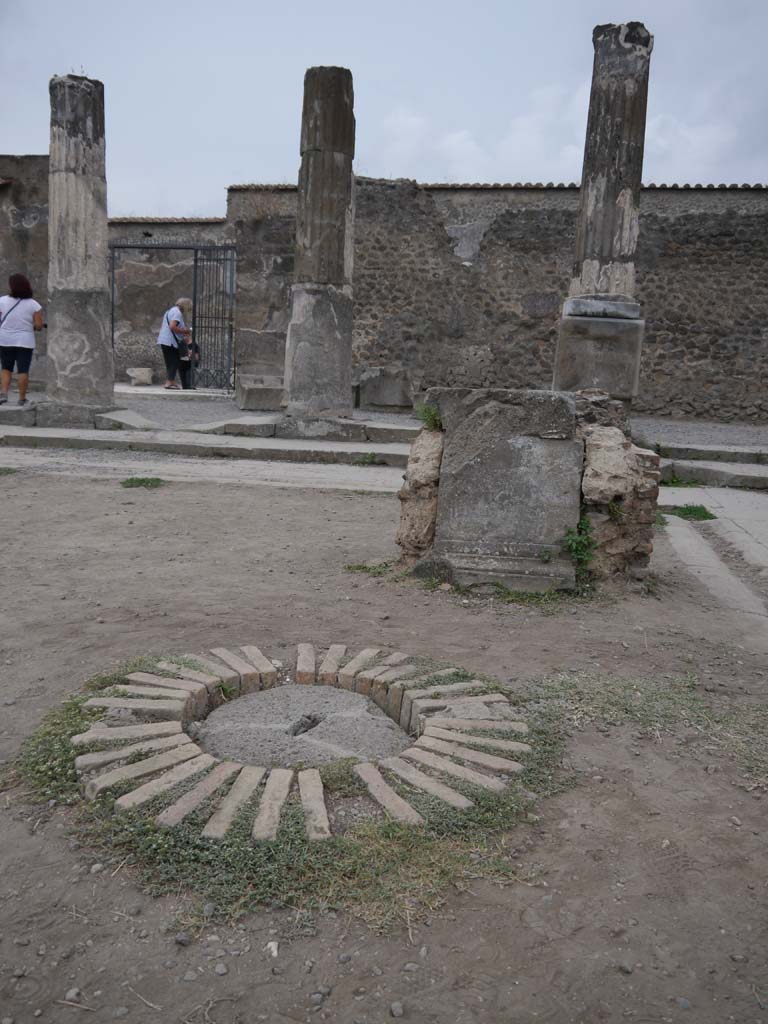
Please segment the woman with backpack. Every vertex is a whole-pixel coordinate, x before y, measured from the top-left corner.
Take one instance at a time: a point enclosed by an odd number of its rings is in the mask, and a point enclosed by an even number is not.
[[[0,405],[7,403],[13,372],[16,371],[20,406],[26,406],[30,366],[35,347],[35,332],[43,329],[42,307],[33,297],[32,287],[28,279],[22,274],[12,274],[9,280],[9,293],[0,298]]]
[[[191,331],[186,322],[192,316],[192,301],[187,298],[179,298],[173,306],[164,314],[163,321],[157,342],[161,349],[166,367],[166,381],[163,388],[170,390],[178,390],[180,385],[176,383],[176,375],[178,371],[182,389],[191,389],[191,374],[194,355],[194,346],[191,340]]]

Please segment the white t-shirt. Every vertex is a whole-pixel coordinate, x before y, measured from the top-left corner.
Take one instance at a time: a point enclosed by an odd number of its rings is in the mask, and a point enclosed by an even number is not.
[[[157,344],[178,348],[178,343],[170,328],[170,322],[177,321],[182,328],[186,326],[182,313],[178,306],[174,306],[164,315],[161,329],[158,338]]]
[[[42,306],[34,299],[18,299],[5,295],[0,298],[0,346],[30,348],[35,349],[35,335],[33,327],[33,320],[34,314],[42,310]]]

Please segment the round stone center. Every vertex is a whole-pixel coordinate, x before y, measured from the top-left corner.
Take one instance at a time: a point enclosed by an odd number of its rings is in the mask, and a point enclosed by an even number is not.
[[[379,759],[399,754],[413,741],[371,701],[362,695],[328,686],[307,686],[291,684],[245,695],[213,711],[195,730],[196,741],[206,751],[222,759],[267,767],[317,766],[343,758]]]

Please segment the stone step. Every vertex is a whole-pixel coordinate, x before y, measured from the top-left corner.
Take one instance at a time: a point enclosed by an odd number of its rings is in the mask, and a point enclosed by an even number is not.
[[[757,445],[706,445],[668,444],[662,443],[657,446],[657,451],[663,458],[675,460],[759,464],[768,466],[768,449]]]
[[[61,449],[91,449],[130,452],[138,451],[206,458],[226,458],[284,462],[406,467],[410,446],[404,443],[350,442],[249,437],[218,436],[176,431],[133,431],[53,428],[28,428],[0,425],[0,444],[11,447]]]
[[[760,490],[768,489],[768,465],[763,465],[745,462],[735,462],[694,460],[661,459],[661,482],[671,483],[676,478],[686,483],[707,486],[740,488]],[[660,498],[663,502],[663,492]]]

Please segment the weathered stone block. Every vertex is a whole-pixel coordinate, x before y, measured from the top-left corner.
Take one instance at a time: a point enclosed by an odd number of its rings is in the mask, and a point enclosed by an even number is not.
[[[576,426],[573,397],[555,393],[482,390],[473,394],[462,389],[436,389],[428,395],[438,406],[447,429],[440,478],[435,541],[432,556],[419,569],[467,585],[499,583],[511,589],[532,591],[575,586],[574,567],[562,548],[567,529],[574,529],[579,520],[583,443],[574,437]]]
[[[444,437],[441,431],[423,430],[413,442],[410,452],[405,477],[406,482],[411,488],[415,489],[438,484],[444,447]]]
[[[238,373],[236,380],[235,395],[238,408],[245,411],[265,411],[280,410],[284,403],[284,391],[281,380],[273,378],[267,378]]]
[[[436,487],[432,486],[414,491],[407,484],[397,493],[401,503],[400,510],[400,519],[396,538],[396,542],[405,555],[421,557],[431,549],[435,533],[438,503],[438,492]]]
[[[604,317],[626,319],[640,319],[640,304],[628,297],[608,296],[574,296],[565,300],[562,312],[563,316],[575,316]]]
[[[297,284],[292,287],[292,314],[287,334],[285,386],[288,397],[288,413],[297,416],[326,414],[336,416],[350,415],[352,411],[351,352],[353,317],[353,302],[350,288],[330,285]]]
[[[39,402],[36,408],[36,426],[40,427],[83,428],[94,428],[96,421],[96,417],[110,411],[111,407],[107,406],[100,407],[78,404],[70,404],[53,401]]]
[[[553,388],[565,391],[574,391],[585,388],[599,388],[615,398],[630,399],[638,394],[640,363],[645,326],[645,321],[602,317],[565,316],[561,319],[555,359]]]
[[[362,422],[338,417],[310,417],[287,417],[277,423],[275,430],[275,436],[282,439],[320,439],[338,441],[367,441],[366,425]]]
[[[359,379],[359,404],[362,409],[412,409],[414,392],[409,371],[396,367],[373,367],[362,372]]]
[[[573,438],[576,426],[574,396],[553,391],[480,388],[430,388],[426,395],[426,404],[433,405],[438,409],[444,429],[449,434],[478,409],[492,402],[505,407],[505,419],[510,431],[518,435],[546,438]]]
[[[151,367],[130,367],[126,369],[126,373],[129,378],[131,385],[136,386],[148,386],[153,384],[153,371]]]

